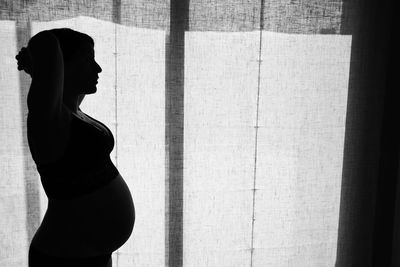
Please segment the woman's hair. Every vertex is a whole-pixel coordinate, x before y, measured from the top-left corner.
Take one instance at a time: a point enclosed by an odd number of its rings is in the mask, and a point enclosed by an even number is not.
[[[48,31],[55,35],[59,42],[60,47],[62,51],[64,62],[66,62],[72,59],[77,51],[82,47],[82,45],[88,42],[92,45],[94,45],[94,41],[92,37],[84,33],[73,30],[69,28],[55,28]]]
[[[70,61],[83,46],[89,42],[94,47],[94,42],[93,38],[86,34],[73,30],[69,28],[55,28],[47,31],[53,34],[58,40],[63,57],[64,63]],[[15,58],[16,58],[18,66],[18,71],[24,70],[28,74],[32,76],[32,62],[31,56],[27,47],[22,47],[18,54]],[[31,38],[28,43],[28,47],[32,40],[37,34]]]

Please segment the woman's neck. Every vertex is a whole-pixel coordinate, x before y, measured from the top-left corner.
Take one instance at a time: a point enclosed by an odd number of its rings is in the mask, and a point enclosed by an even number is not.
[[[82,94],[78,95],[69,96],[64,95],[63,102],[72,112],[77,113],[78,113],[79,107],[85,96],[85,94]]]

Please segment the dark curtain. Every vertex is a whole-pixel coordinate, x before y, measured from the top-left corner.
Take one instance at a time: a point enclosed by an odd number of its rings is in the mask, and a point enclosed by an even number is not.
[[[397,257],[398,239],[394,239],[394,233],[398,227],[398,223],[394,224],[395,213],[400,207],[395,205],[396,197],[399,193],[397,189],[398,169],[399,133],[398,129],[399,117],[399,96],[393,78],[395,64],[394,59],[396,52],[394,45],[394,7],[390,2],[368,1],[344,1],[342,33],[352,34],[353,38],[350,73],[343,171],[337,257],[336,266],[400,266]]]

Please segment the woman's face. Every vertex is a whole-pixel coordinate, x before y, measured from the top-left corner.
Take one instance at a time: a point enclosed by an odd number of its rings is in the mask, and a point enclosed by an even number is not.
[[[89,42],[85,42],[76,54],[70,61],[65,63],[64,74],[64,89],[69,90],[69,92],[76,94],[94,94],[97,90],[96,83],[97,85],[98,75],[102,70],[95,60],[94,48]]]

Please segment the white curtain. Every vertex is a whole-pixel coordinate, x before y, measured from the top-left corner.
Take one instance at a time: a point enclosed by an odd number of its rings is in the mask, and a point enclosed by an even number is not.
[[[300,35],[262,32],[261,52],[259,46],[260,34],[255,32],[241,33],[190,32],[186,34],[185,77],[185,106],[184,231],[184,266],[250,266],[250,262],[255,266],[333,266],[336,258],[336,251],[342,164],[351,37],[336,35]],[[259,74],[259,55],[261,55],[261,65]]]
[[[184,83],[183,255],[183,266],[334,266],[336,258],[345,127],[352,35],[339,35],[341,3],[307,4],[267,0],[263,17],[266,25],[260,30],[260,2],[232,1],[209,2],[190,1],[190,31],[185,32]],[[112,159],[131,190],[135,205],[136,215],[135,227],[129,241],[113,254],[113,266],[166,266],[168,223],[165,144],[166,42],[168,31],[168,3],[159,1],[135,2],[135,8],[122,0],[118,22],[111,20],[105,5],[85,7],[83,3],[63,3],[63,7],[48,3],[53,14],[63,13],[64,19],[52,19],[52,14],[33,15],[38,9],[45,10],[45,3],[37,3],[20,10],[31,18],[29,36],[46,29],[68,27],[88,34],[95,39],[95,58],[102,68],[97,93],[86,97],[80,107],[83,111],[106,124],[112,131],[116,141]],[[18,22],[11,15],[12,4],[1,7],[3,13],[0,22],[0,93],[0,134],[2,145],[0,151],[0,266],[27,266],[28,243],[47,209],[47,201],[27,145],[25,127],[27,112],[25,95],[29,88],[30,76],[17,71],[15,57],[22,44],[18,36]]]

